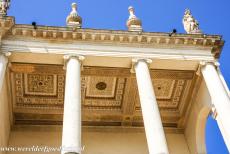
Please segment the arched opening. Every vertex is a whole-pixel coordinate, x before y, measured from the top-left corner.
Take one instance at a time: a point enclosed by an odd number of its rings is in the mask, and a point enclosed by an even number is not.
[[[199,113],[198,114],[196,128],[196,142],[197,152],[200,153],[207,153],[205,138],[205,131],[207,118],[210,112],[210,108],[209,106],[205,106],[201,108]]]
[[[229,153],[226,146],[221,133],[217,123],[215,119],[212,118],[212,116],[208,116],[206,124],[205,133],[205,137],[207,152],[209,154],[214,154],[218,153],[225,154],[229,154]]]

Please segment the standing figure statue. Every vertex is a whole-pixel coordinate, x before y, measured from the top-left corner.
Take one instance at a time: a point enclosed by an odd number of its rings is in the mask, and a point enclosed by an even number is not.
[[[6,16],[7,15],[7,11],[10,5],[10,0],[0,0],[0,16]]]
[[[185,31],[189,34],[200,34],[201,32],[201,30],[199,28],[199,24],[197,20],[193,17],[190,10],[188,9],[186,9],[183,19],[183,23]]]

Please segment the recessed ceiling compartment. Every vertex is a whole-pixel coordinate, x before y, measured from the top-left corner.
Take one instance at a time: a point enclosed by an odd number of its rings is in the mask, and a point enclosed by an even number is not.
[[[130,73],[130,69],[124,68],[98,67],[84,66],[81,79],[82,103],[82,117],[83,125],[90,126],[121,126],[138,127],[143,125],[142,117],[135,74]],[[16,125],[21,124],[28,124],[33,125],[37,124],[41,125],[45,124],[62,125],[62,118],[64,102],[65,82],[65,70],[63,69],[63,65],[47,65],[39,64],[17,63],[11,63],[10,72],[13,106],[13,112]],[[150,70],[154,88],[164,127],[168,127],[179,128],[178,123],[185,118],[185,117],[193,90],[196,82],[196,77],[194,71],[188,70]]]

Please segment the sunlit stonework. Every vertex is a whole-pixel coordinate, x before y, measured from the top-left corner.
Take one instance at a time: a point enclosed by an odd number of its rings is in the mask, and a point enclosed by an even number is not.
[[[205,146],[205,123],[208,115],[212,114],[220,126],[221,133],[228,141],[230,126],[228,116],[230,112],[230,102],[226,84],[218,68],[217,60],[220,56],[224,43],[220,35],[202,35],[197,22],[187,9],[183,21],[187,34],[176,33],[172,34],[157,32],[143,32],[141,21],[135,16],[133,7],[129,7],[130,16],[127,22],[128,31],[96,29],[86,29],[81,27],[82,20],[77,11],[76,3],[73,3],[71,12],[66,20],[67,27],[40,26],[16,24],[14,17],[5,16],[0,18],[0,97],[0,147],[26,147],[41,146],[62,147],[61,151],[51,152],[55,154],[66,154],[70,153],[85,154],[164,154],[207,154]],[[32,150],[29,154],[37,154]],[[10,151],[6,154],[15,154]],[[200,33],[200,35],[187,35]],[[230,146],[226,141],[227,148]],[[84,151],[81,150],[84,145]]]
[[[131,5],[128,9],[129,13],[130,14],[126,24],[128,28],[129,31],[137,31],[141,32],[142,30],[142,23],[140,19],[138,19],[134,13],[135,13],[134,10],[134,9]]]
[[[200,34],[201,32],[201,30],[200,30],[198,21],[193,17],[190,10],[188,9],[186,9],[185,12],[183,19],[183,23],[185,31],[189,34]]]
[[[77,9],[77,5],[76,3],[72,3],[72,10],[66,19],[67,26],[72,27],[80,28],[82,25],[82,19],[78,14]]]

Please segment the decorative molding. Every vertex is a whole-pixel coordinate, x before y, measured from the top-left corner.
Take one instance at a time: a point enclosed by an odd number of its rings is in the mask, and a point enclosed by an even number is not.
[[[193,34],[176,34],[170,37],[168,33],[163,33],[143,32],[140,34],[137,32],[103,30],[83,29],[79,29],[75,31],[66,27],[56,27],[38,26],[36,30],[33,29],[33,26],[27,25],[15,25],[12,29],[8,36],[9,38],[12,37],[19,40],[21,36],[24,39],[28,38],[33,39],[35,36],[36,40],[42,40],[46,39],[53,42],[61,42],[65,41],[78,42],[92,42],[99,43],[97,42],[106,43],[119,43],[120,45],[125,44],[132,45],[136,44],[137,45],[145,45],[149,46],[150,45],[156,48],[157,46],[162,47],[167,47],[171,46],[178,47],[188,46],[192,48],[195,47],[209,47],[217,59],[220,54],[224,43],[221,36],[215,35]]]

